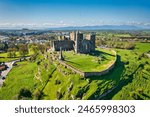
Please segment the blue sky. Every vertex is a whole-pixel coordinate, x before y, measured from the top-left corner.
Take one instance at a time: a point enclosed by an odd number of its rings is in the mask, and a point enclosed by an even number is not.
[[[135,25],[150,25],[150,0],[0,0],[0,27],[58,27],[71,26],[104,25],[118,25],[122,24]]]

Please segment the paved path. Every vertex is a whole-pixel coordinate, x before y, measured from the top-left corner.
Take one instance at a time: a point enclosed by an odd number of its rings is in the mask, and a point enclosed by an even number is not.
[[[19,59],[15,60],[9,62],[5,62],[5,64],[9,67],[7,69],[1,72],[1,76],[6,78],[7,74],[10,72],[13,67],[13,64],[20,61],[21,60]],[[0,77],[0,87],[4,84],[2,83],[6,80],[2,80]],[[28,57],[30,56],[26,57],[25,56],[26,59],[31,57]],[[24,58],[21,59],[22,60],[24,60]]]
[[[4,64],[8,66],[8,68],[7,69],[1,72],[1,76],[6,78],[7,74],[10,72],[13,67],[14,66],[12,65],[20,60],[13,60],[15,61],[7,62]],[[2,83],[6,80],[2,80],[0,77],[0,87],[4,84]]]

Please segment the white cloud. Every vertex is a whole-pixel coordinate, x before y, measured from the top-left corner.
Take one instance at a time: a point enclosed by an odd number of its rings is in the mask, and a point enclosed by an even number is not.
[[[70,25],[63,23],[65,22],[60,21],[59,23],[7,23],[9,22],[5,23],[0,23],[0,28],[44,28],[59,27],[68,26]]]
[[[134,21],[122,22],[118,22],[114,21],[108,22],[100,20],[99,21],[93,20],[90,22],[83,22],[86,24],[84,24],[80,22],[76,23],[75,21],[71,21],[70,23],[64,23],[64,21],[62,20],[57,23],[46,22],[42,23],[20,23],[22,22],[18,23],[10,23],[8,22],[4,23],[0,23],[0,27],[1,29],[4,28],[44,28],[59,27],[74,26],[87,26],[102,25],[132,25],[144,27],[150,27],[150,22],[138,22]]]

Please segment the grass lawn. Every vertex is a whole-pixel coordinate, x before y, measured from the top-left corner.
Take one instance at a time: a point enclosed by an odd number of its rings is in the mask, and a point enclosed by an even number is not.
[[[140,53],[146,52],[150,51],[150,43],[136,43],[136,45],[134,51]]]
[[[0,91],[0,99],[13,99],[13,96],[17,95],[19,93],[20,89],[25,87],[31,90],[32,92],[34,89],[34,75],[37,69],[37,67],[36,63],[21,62],[16,64],[18,64],[18,65],[12,69],[12,70],[8,75],[5,82],[6,86],[2,87],[2,89]]]
[[[120,57],[120,59],[122,63],[123,64],[119,65],[123,67],[122,71],[123,70],[120,75],[120,79],[116,86],[116,89],[109,94],[104,97],[103,99],[127,100],[127,99],[132,100],[134,99],[139,100],[146,99],[150,99],[150,62],[149,58],[140,55],[143,53],[145,53],[149,51],[150,49],[150,44],[148,43],[136,43],[136,46],[134,50],[130,50],[116,49],[117,53]],[[118,76],[116,73],[116,77]],[[114,70],[116,70],[115,68]],[[120,70],[121,72],[121,69]]]
[[[0,53],[0,57],[8,57],[7,54],[7,52],[3,53]],[[16,57],[20,57],[20,56],[19,52],[16,52]],[[27,56],[34,54],[33,53],[33,51],[29,51],[29,54]]]
[[[20,56],[19,52],[16,52],[16,57],[14,58],[8,58],[7,53],[7,52],[3,53],[0,53],[0,62],[6,62],[18,59]],[[33,54],[33,51],[29,51],[29,54],[26,56],[29,56]]]
[[[43,58],[41,57],[43,56],[40,56],[36,58],[42,60],[42,62],[38,66],[36,62],[22,61],[24,62],[17,62],[17,66],[14,67],[10,72],[6,78],[4,86],[1,88],[0,89],[0,99],[14,99],[14,97],[18,95],[20,90],[23,88],[25,88],[31,91],[31,93],[34,93],[35,90],[42,90],[43,88],[46,84],[49,79],[50,74],[52,73],[55,68],[52,64],[47,64],[49,62]],[[40,73],[38,73],[38,68],[39,70]],[[46,67],[45,66],[46,63]],[[36,76],[38,77],[35,77]]]
[[[0,58],[0,62],[6,62],[18,59],[16,58]]]
[[[62,98],[60,99],[67,99],[71,98],[71,93],[75,98],[75,94],[76,94],[78,90],[78,86],[81,86],[82,87],[88,83],[85,81],[81,81],[80,76],[80,75],[72,73],[69,69],[65,69],[63,66],[59,65],[58,67],[59,67],[52,75],[49,81],[43,91],[44,94],[42,98],[48,100],[48,99],[55,100],[57,99],[57,92],[60,92],[62,94]],[[73,84],[73,88],[69,94],[67,90],[70,86],[72,82]],[[66,74],[62,73],[66,71],[68,74],[69,75],[64,75]],[[60,81],[60,84],[56,84],[57,81]]]
[[[70,65],[80,70],[85,72],[100,71],[105,70],[107,68],[115,61],[116,57],[114,54],[114,52],[110,50],[106,49],[97,49],[96,52],[95,51],[92,55],[86,54],[76,54],[73,52],[72,51],[68,52],[63,52],[64,58],[65,56],[65,62],[66,62]]]
[[[42,99],[49,100],[54,100],[58,99],[57,96],[57,92],[60,92],[62,96],[59,98],[62,100],[70,99],[68,100],[77,99],[85,99],[83,100],[91,99],[95,99],[95,95],[97,95],[97,97],[103,93],[107,89],[112,88],[112,85],[116,79],[112,80],[111,78],[106,80],[101,77],[93,78],[86,78],[88,79],[80,78],[82,77],[78,74],[73,73],[72,71],[68,69],[61,65],[58,65],[57,69],[52,75],[49,81],[43,91],[43,95]],[[60,81],[60,83],[58,84],[56,84],[56,81]],[[70,92],[68,89],[70,88]],[[69,87],[71,87],[72,84],[72,88]],[[68,74],[63,74],[66,73]]]

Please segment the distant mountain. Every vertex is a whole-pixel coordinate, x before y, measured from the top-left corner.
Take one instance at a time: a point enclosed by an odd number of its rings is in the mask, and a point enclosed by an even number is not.
[[[50,28],[48,29],[55,30],[137,30],[150,29],[150,27],[135,26],[133,25],[104,25],[100,26],[84,26],[78,27],[80,26],[74,27],[73,26],[67,27],[54,28]]]

